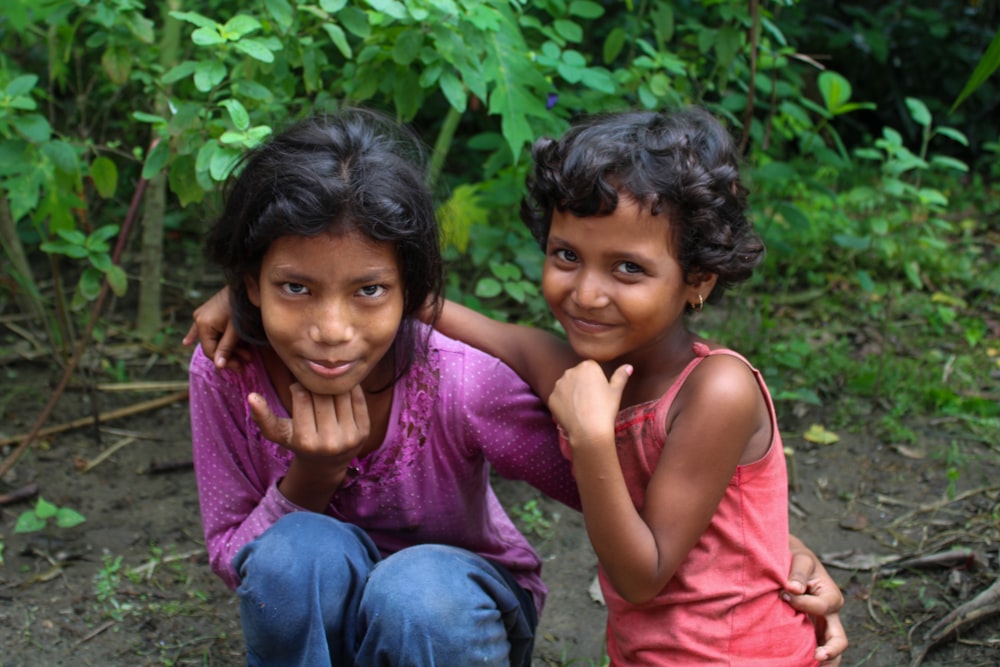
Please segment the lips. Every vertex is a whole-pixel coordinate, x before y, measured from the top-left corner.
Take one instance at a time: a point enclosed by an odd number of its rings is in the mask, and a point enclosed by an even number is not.
[[[321,377],[328,378],[337,378],[347,373],[355,366],[356,362],[340,361],[312,360],[307,359],[306,364],[313,373]]]
[[[569,316],[567,319],[572,328],[582,333],[591,334],[603,333],[612,329],[613,325],[606,323],[589,319]]]

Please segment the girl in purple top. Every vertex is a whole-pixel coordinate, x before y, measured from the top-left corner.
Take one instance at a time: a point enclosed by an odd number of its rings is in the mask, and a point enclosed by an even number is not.
[[[252,348],[241,372],[219,371],[198,347],[190,369],[190,403],[195,467],[207,548],[213,570],[238,592],[249,665],[530,665],[534,630],[545,596],[538,556],[501,508],[489,484],[490,466],[576,508],[580,503],[569,468],[560,455],[549,415],[522,380],[498,360],[434,332],[416,318],[425,302],[440,296],[441,264],[433,204],[418,167],[419,144],[410,134],[377,114],[360,110],[302,122],[247,154],[226,189],[224,209],[208,238],[209,256],[225,270],[235,327]]]

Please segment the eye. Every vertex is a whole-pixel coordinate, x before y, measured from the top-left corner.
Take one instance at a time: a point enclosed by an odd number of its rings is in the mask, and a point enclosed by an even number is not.
[[[626,274],[633,275],[644,273],[644,269],[639,265],[633,262],[627,261],[617,264],[616,270]]]
[[[363,287],[358,290],[359,295],[370,298],[376,298],[381,296],[386,293],[387,289],[385,286],[376,284],[377,285],[368,285]]]
[[[558,260],[572,263],[578,261],[578,257],[573,251],[563,248],[558,248],[552,251],[553,256]]]
[[[280,288],[284,293],[295,296],[308,294],[309,292],[308,288],[303,284],[291,282],[284,282],[286,283],[281,283]]]

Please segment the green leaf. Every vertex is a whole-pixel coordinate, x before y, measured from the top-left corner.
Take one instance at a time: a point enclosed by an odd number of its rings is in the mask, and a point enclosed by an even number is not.
[[[1000,27],[969,79],[951,107],[951,113],[966,99],[987,80],[1000,65]]]
[[[474,292],[476,296],[483,298],[490,298],[495,297],[502,293],[503,288],[500,282],[493,278],[482,278],[477,283]]]
[[[198,203],[204,199],[205,191],[198,182],[195,171],[195,158],[191,155],[179,155],[171,162],[168,179],[171,191],[176,195],[181,206],[185,207],[193,203]]]
[[[173,18],[193,24],[199,27],[214,27],[218,24],[215,21],[195,12],[189,12],[173,11],[169,14]]]
[[[835,115],[842,113],[842,109],[849,100],[852,94],[851,84],[840,74],[831,70],[827,70],[818,75],[817,82],[826,110]]]
[[[589,0],[574,0],[569,7],[569,12],[571,15],[578,16],[583,18],[592,19],[602,16],[605,12],[603,6],[596,2]]]
[[[407,17],[406,7],[401,3],[395,0],[368,0],[368,3],[376,12],[384,14],[394,19],[403,19]]]
[[[60,508],[56,515],[56,525],[62,528],[69,528],[80,524],[86,521],[85,517],[75,510],[68,508]]]
[[[39,518],[44,520],[55,516],[58,510],[57,506],[41,497],[39,497],[36,503],[36,506],[34,512]]]
[[[346,7],[337,15],[340,21],[348,31],[357,37],[365,39],[371,35],[371,26],[369,22],[368,15],[363,11],[356,7]]]
[[[36,532],[44,529],[46,525],[45,521],[37,516],[34,511],[29,510],[20,514],[16,522],[14,529],[15,534],[21,533]]]
[[[110,47],[103,52],[101,59],[101,64],[110,81],[117,86],[122,86],[127,83],[132,70],[132,66],[135,56],[129,49],[122,45],[116,45]]]
[[[451,72],[443,72],[439,80],[439,84],[442,91],[451,106],[460,113],[466,111],[467,99],[466,90],[460,80]]]
[[[234,43],[234,48],[259,61],[267,63],[274,62],[274,54],[271,48],[259,39],[253,38],[246,38]]]
[[[221,102],[221,105],[226,108],[233,124],[238,130],[246,130],[250,124],[250,119],[249,114],[244,105],[238,99],[229,98]]]
[[[583,40],[583,29],[576,23],[566,19],[556,19],[553,24],[555,32],[567,40],[567,41],[577,43]]]
[[[109,199],[113,197],[117,188],[118,172],[116,164],[110,159],[104,156],[99,156],[93,160],[90,166],[90,174],[99,195],[105,199]]]
[[[969,166],[964,162],[958,159],[948,156],[936,155],[931,158],[930,163],[931,165],[955,170],[964,173],[969,171]]]
[[[70,144],[60,140],[53,140],[42,145],[42,151],[51,160],[58,170],[65,174],[76,176],[80,169],[79,159],[76,152]]]
[[[615,60],[621,52],[624,47],[626,39],[626,32],[621,27],[615,27],[609,33],[605,39],[602,52],[604,63],[609,64]]]
[[[196,29],[192,34],[192,41],[199,46],[211,46],[225,43],[225,38],[219,33],[219,26],[214,25],[209,27],[201,27]]]
[[[92,267],[88,267],[83,273],[78,284],[78,290],[80,295],[87,301],[93,301],[99,296],[104,275],[102,272]]]
[[[196,71],[198,64],[196,61],[184,61],[166,72],[162,78],[163,83],[169,84],[186,78]]]
[[[227,68],[223,63],[215,60],[199,62],[196,68],[194,79],[195,84],[199,91],[204,92],[209,92],[213,88],[224,80],[227,74]]]
[[[392,55],[394,62],[402,66],[409,66],[418,56],[423,40],[423,36],[419,31],[407,29],[401,32],[397,37],[393,46]]]
[[[921,99],[910,97],[906,97],[905,102],[911,117],[916,123],[924,127],[930,127],[932,120],[931,114],[925,103]]]
[[[241,153],[241,151],[226,147],[219,147],[219,149],[212,154],[209,169],[212,178],[217,181],[224,181]]]
[[[136,121],[157,125],[166,125],[167,121],[164,117],[142,111],[133,111],[132,116]]]
[[[222,26],[221,33],[228,41],[236,41],[245,35],[257,30],[262,26],[256,18],[244,14],[240,14],[231,18]]]
[[[161,140],[156,145],[149,153],[146,158],[141,174],[142,178],[149,180],[155,177],[168,163],[170,156],[170,146],[168,140]]]
[[[934,134],[943,135],[964,146],[969,146],[969,141],[965,134],[955,128],[944,126],[934,128]]]
[[[5,92],[8,97],[16,97],[29,94],[38,82],[38,76],[31,74],[24,74],[16,77],[9,82],[5,88]]]
[[[328,22],[324,22],[323,28],[342,55],[347,59],[353,58],[353,51],[343,30],[338,25]]]
[[[127,277],[122,267],[113,264],[106,272],[105,276],[108,281],[109,285],[113,292],[117,297],[121,297],[125,295],[127,291]]]
[[[51,133],[51,127],[48,121],[42,116],[38,114],[26,114],[14,118],[12,123],[16,130],[30,142],[39,144],[49,140]]]

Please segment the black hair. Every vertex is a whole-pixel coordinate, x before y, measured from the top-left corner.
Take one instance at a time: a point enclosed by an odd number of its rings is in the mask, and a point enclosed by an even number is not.
[[[540,138],[532,147],[533,166],[527,178],[527,194],[521,204],[521,218],[544,250],[555,209],[579,217],[608,216],[616,209],[620,195],[629,197],[656,216],[665,212],[681,267],[689,284],[710,273],[719,276],[713,297],[720,295],[726,287],[747,279],[764,257],[764,245],[746,216],[747,190],[740,180],[738,152],[731,136],[716,118],[700,107],[690,107],[670,113],[632,111],[594,116],[573,125],[559,140]]]
[[[262,260],[272,242],[283,236],[308,236],[356,231],[373,240],[393,244],[401,270],[403,290],[403,318],[394,346],[397,357],[397,378],[407,371],[416,354],[426,350],[426,340],[417,340],[419,312],[431,296],[436,304],[442,288],[442,270],[439,230],[431,194],[423,176],[424,149],[415,134],[378,112],[351,108],[333,115],[308,117],[241,156],[223,190],[223,211],[207,235],[207,256],[222,268],[231,293],[232,320],[242,339],[253,344],[267,344],[259,309],[248,298],[246,277],[258,279]]]

